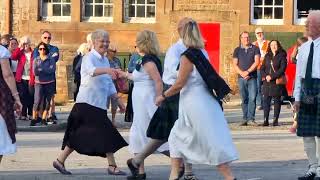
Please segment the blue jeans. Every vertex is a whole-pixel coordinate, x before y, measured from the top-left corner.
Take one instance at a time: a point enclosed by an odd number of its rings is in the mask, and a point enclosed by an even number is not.
[[[256,101],[256,105],[259,106],[263,107],[263,102],[261,101],[263,101],[261,89],[262,87],[262,78],[260,70],[257,70],[257,92]]]
[[[242,102],[241,107],[242,105],[243,116],[243,120],[246,122],[250,120],[255,120],[255,113],[256,103],[257,85],[257,79],[255,78],[251,78],[248,80],[246,80],[242,78],[238,78],[238,82],[239,86],[240,94]]]

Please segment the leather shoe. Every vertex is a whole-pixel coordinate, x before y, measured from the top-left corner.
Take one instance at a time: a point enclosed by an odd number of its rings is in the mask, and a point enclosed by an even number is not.
[[[139,167],[134,166],[133,162],[133,158],[131,158],[127,160],[127,165],[128,167],[131,172],[132,176],[137,176],[139,173]]]
[[[306,174],[300,177],[298,177],[298,180],[314,180],[314,177],[317,175],[313,172],[307,172]]]
[[[61,174],[67,175],[71,175],[72,173],[66,170],[66,169],[63,163],[61,163],[57,158],[57,160],[53,162],[53,167],[58,170]]]

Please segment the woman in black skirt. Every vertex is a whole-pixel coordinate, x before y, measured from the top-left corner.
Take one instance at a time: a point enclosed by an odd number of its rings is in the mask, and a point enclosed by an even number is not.
[[[62,151],[55,161],[54,160],[53,165],[61,174],[71,174],[71,172],[67,171],[64,165],[64,163],[67,158],[74,150],[81,154],[93,156],[107,157],[109,165],[108,169],[108,173],[112,175],[125,175],[125,173],[119,170],[117,167],[113,154],[120,149],[128,145],[117,130],[113,126],[110,120],[108,119],[106,106],[108,96],[118,100],[119,106],[121,111],[124,112],[125,106],[120,100],[111,78],[116,78],[116,70],[110,68],[108,60],[104,56],[110,42],[109,39],[109,34],[103,30],[97,30],[91,34],[94,47],[88,54],[83,57],[81,69],[81,83],[76,102],[69,116],[68,121],[67,129],[64,136],[62,147]]]

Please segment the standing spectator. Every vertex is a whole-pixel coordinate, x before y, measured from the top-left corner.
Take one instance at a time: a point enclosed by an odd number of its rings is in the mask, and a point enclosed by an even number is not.
[[[261,88],[262,90],[262,79],[260,69],[263,62],[266,54],[267,52],[269,41],[265,39],[263,29],[260,27],[259,27],[255,29],[256,41],[252,43],[260,49],[260,59],[259,64],[257,68],[257,92],[256,103],[258,111],[263,109],[263,98]]]
[[[279,41],[275,40],[271,40],[269,44],[268,50],[260,70],[262,75],[263,83],[263,100],[264,106],[263,104],[264,114],[264,121],[263,126],[269,126],[269,115],[272,97],[274,100],[274,111],[273,126],[278,126],[278,120],[280,113],[282,101],[281,103],[281,96],[285,95],[286,88],[284,84],[277,84],[275,79],[285,76],[285,73],[287,65],[287,61],[286,57],[287,55],[285,51],[282,47]]]
[[[109,96],[115,99],[117,99],[120,106],[120,110],[124,112],[125,107],[121,100],[118,96],[111,78],[116,78],[116,71],[110,67],[108,60],[104,56],[110,43],[109,38],[109,34],[103,30],[96,30],[92,35],[93,49],[88,54],[84,56],[81,69],[81,83],[76,102],[72,109],[68,118],[67,128],[64,136],[61,153],[53,163],[54,168],[58,170],[62,174],[71,174],[71,172],[67,171],[64,165],[65,161],[74,150],[81,154],[93,156],[107,157],[109,166],[107,169],[108,173],[112,175],[126,175],[117,167],[114,156],[114,153],[123,147],[128,145],[117,130],[112,124],[107,115],[106,101]]]
[[[49,51],[48,57],[49,56],[57,62],[59,59],[59,49],[55,46],[51,45],[50,43],[52,39],[52,36],[50,32],[48,31],[44,31],[41,36],[41,42],[45,43],[48,47]],[[54,76],[55,79],[54,84],[55,88],[54,90],[54,94],[50,103],[50,108],[49,117],[50,121],[56,122],[57,118],[55,114],[55,102],[54,100],[56,92],[56,77]],[[39,52],[37,48],[35,48],[34,50],[34,54],[33,56],[35,60],[39,55]]]
[[[304,149],[307,155],[309,163],[309,167],[305,174],[297,179],[300,180],[320,180],[320,166],[319,162],[320,152],[319,144],[320,128],[320,57],[320,10],[310,11],[306,23],[306,30],[307,36],[311,38],[309,41],[301,45],[297,58],[297,62],[296,77],[294,93],[295,101],[294,106],[295,110],[298,114],[298,119],[297,136],[303,137]]]
[[[232,173],[229,163],[238,159],[238,155],[234,146],[229,128],[223,112],[221,106],[209,89],[208,83],[202,76],[214,76],[206,69],[209,65],[212,68],[205,56],[203,52],[204,44],[198,25],[195,21],[189,21],[184,27],[182,35],[184,45],[188,48],[181,56],[179,70],[179,74],[176,81],[171,87],[156,98],[156,104],[159,105],[163,101],[180,92],[179,107],[179,117],[172,129],[169,138],[169,142],[171,162],[171,169],[170,180],[174,180],[179,179],[179,171],[182,158],[188,162],[206,164],[216,166],[218,170],[223,176],[225,180],[234,180],[236,179]],[[198,65],[192,62],[198,62],[202,68],[194,68]]]
[[[108,60],[109,60],[110,68],[117,69],[121,70],[121,64],[120,59],[117,58],[116,55],[117,50],[115,45],[111,44],[110,44],[107,51],[106,55]],[[118,105],[117,101],[109,97],[108,100],[107,106],[109,109],[111,105],[112,122],[112,123],[116,128],[115,119],[117,111]],[[115,84],[115,81],[114,82]]]
[[[73,68],[74,78],[74,82],[76,86],[75,90],[74,91],[74,101],[76,101],[77,94],[78,94],[81,81],[81,73],[80,75],[81,69],[81,65],[83,56],[87,54],[90,50],[89,51],[89,47],[87,43],[82,43],[79,47],[77,51],[77,55],[75,57],[73,61]]]
[[[297,63],[297,58],[296,60],[297,56],[298,52],[299,52],[300,46],[304,43],[308,41],[308,38],[306,37],[299,37],[297,40],[296,44],[290,56],[290,60],[295,64]]]
[[[34,95],[34,82],[33,61],[33,51],[31,47],[31,42],[29,38],[30,37],[25,36],[20,39],[20,41],[19,48],[15,49],[12,54],[11,57],[14,61],[17,61],[17,70],[15,78],[17,83],[18,88],[23,107],[22,106],[21,120],[25,120],[28,119],[27,115],[29,115],[29,119],[32,119]]]
[[[160,52],[158,40],[155,33],[149,30],[145,30],[137,34],[136,43],[138,52],[142,57],[141,61],[137,62],[137,65],[133,73],[127,74],[127,78],[128,78],[134,81],[134,86],[132,94],[133,112],[134,112],[133,121],[132,125],[130,129],[129,142],[129,151],[133,154],[137,154],[141,153],[144,149],[143,149],[150,141],[146,135],[147,130],[152,117],[157,109],[157,107],[155,104],[155,97],[161,95],[163,88],[163,84],[161,79],[162,73],[162,67],[161,62],[158,56]],[[139,179],[146,179],[146,176],[144,166],[144,161],[139,162],[139,169],[138,173],[133,173],[133,179],[137,174]],[[168,144],[165,144],[158,148],[158,151],[164,153],[168,151]]]
[[[0,47],[0,104],[0,160],[0,164],[2,159],[3,155],[11,154],[16,152],[16,139],[15,134],[17,131],[16,127],[16,123],[14,115],[14,109],[19,114],[21,110],[22,106],[19,98],[19,94],[17,91],[15,80],[12,72],[11,71],[9,63],[10,53],[5,47],[1,46]]]
[[[125,115],[124,121],[127,122],[132,122],[133,120],[133,116],[132,99],[132,92],[134,85],[133,81],[132,80],[128,80],[129,82],[129,87],[128,94],[127,105]],[[138,61],[142,58],[141,57],[138,53],[134,52],[133,52],[130,57],[130,59],[128,65],[128,73],[132,73],[134,70]],[[136,52],[136,48],[135,46],[135,50]]]
[[[92,33],[89,33],[86,38],[86,40],[90,51],[93,47],[92,36]]]
[[[8,48],[9,47],[10,39],[12,36],[13,35],[7,34],[3,35],[2,35],[0,39],[1,40],[0,44],[6,48]]]
[[[260,59],[260,53],[259,48],[255,46],[250,43],[249,34],[246,30],[240,34],[240,42],[241,42],[240,46],[235,49],[233,55],[233,64],[236,71],[238,75],[238,81],[241,99],[242,101],[243,121],[241,125],[243,126],[247,126],[249,121],[251,121],[256,125],[255,118],[255,114],[256,102],[255,102],[257,91],[257,73],[256,69],[259,63]]]
[[[11,53],[18,48],[18,42],[16,38],[12,37],[10,37],[10,39],[8,49],[10,52]],[[18,62],[14,59],[10,58],[9,60],[10,60],[11,69],[15,77],[16,73],[17,67]]]
[[[49,49],[46,43],[41,42],[36,48],[39,52],[40,55],[34,59],[33,69],[35,76],[35,88],[34,99],[33,114],[33,118],[31,121],[30,126],[35,126],[37,122],[37,117],[41,117],[41,122],[43,125],[47,125],[49,109],[50,109],[50,102],[55,92],[55,80],[56,62],[53,58],[49,53]],[[52,124],[56,124],[56,120],[52,120]],[[41,112],[41,114],[38,113]]]

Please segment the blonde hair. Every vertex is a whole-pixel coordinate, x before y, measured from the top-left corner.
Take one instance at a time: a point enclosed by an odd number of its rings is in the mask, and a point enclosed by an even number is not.
[[[77,53],[83,55],[87,54],[88,53],[90,48],[88,43],[82,43],[77,50]]]
[[[153,32],[148,30],[141,31],[143,32],[138,33],[136,40],[136,44],[140,51],[146,54],[150,54],[159,55],[160,53],[160,48],[159,43],[157,38],[156,33]]]
[[[198,26],[197,22],[193,20],[192,20],[185,24],[185,25],[182,32],[182,38],[183,42],[186,47],[201,48],[199,49],[204,48],[204,42]]]

